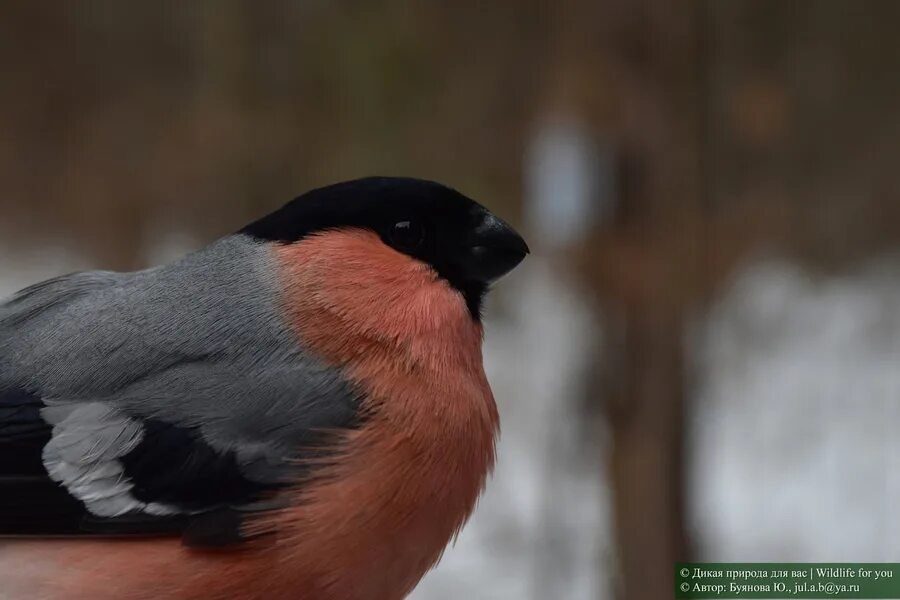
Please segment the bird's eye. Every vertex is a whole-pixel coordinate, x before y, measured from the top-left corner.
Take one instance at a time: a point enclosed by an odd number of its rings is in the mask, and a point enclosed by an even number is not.
[[[391,242],[398,248],[406,250],[411,250],[417,248],[424,241],[425,235],[425,230],[421,222],[408,220],[398,222],[393,225],[391,233]]]

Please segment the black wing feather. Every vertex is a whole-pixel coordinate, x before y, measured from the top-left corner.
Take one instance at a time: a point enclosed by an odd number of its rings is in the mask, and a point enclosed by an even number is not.
[[[159,420],[143,420],[145,435],[140,444],[121,459],[127,476],[136,484],[131,493],[138,499],[145,502],[159,502],[175,505],[190,511],[204,511],[221,506],[238,505],[257,501],[262,493],[275,487],[251,481],[242,474],[233,451],[221,452],[215,450],[204,442],[198,431],[176,426]]]
[[[43,420],[40,411],[44,405],[38,397],[22,390],[0,390],[0,536],[64,536],[183,535],[186,543],[197,546],[232,544],[243,539],[240,530],[246,512],[234,507],[261,500],[278,486],[253,482],[242,475],[233,452],[220,453],[205,443],[198,432],[156,420],[144,420],[145,434],[140,444],[122,458],[126,476],[134,483],[133,494],[140,501],[165,503],[183,510],[175,515],[157,516],[137,513],[108,518],[94,516],[62,486],[50,478],[42,460],[43,448],[51,438],[53,428]]]
[[[0,535],[60,535],[73,534],[79,531],[78,523],[84,512],[84,506],[48,477],[41,458],[43,447],[50,439],[51,429],[40,416],[41,400],[34,395],[19,389],[0,389]]]

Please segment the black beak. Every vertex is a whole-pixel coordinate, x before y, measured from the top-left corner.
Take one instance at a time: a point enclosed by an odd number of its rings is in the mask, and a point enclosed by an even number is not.
[[[468,258],[465,269],[472,280],[488,284],[507,274],[519,264],[531,250],[520,235],[509,225],[489,212],[485,211],[480,223],[476,226],[469,241]]]

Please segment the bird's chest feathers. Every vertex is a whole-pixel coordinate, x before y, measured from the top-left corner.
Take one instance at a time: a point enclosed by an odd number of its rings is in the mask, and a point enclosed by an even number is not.
[[[326,481],[302,492],[302,507],[280,518],[293,520],[298,544],[306,537],[320,540],[316,553],[320,573],[328,570],[328,559],[364,574],[354,584],[336,576],[333,582],[347,598],[394,598],[408,591],[437,560],[443,549],[471,512],[493,464],[498,415],[481,363],[482,327],[469,316],[463,298],[423,264],[383,246],[376,236],[360,232],[332,233],[280,248],[277,252],[284,305],[290,322],[303,344],[342,369],[366,396],[362,427],[349,435],[342,459],[333,466]],[[310,536],[309,528],[330,528],[329,535]],[[302,563],[311,561],[298,547],[296,556]]]

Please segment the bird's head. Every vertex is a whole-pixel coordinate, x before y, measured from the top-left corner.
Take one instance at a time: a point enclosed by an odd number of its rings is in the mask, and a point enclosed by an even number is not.
[[[240,232],[263,241],[290,244],[314,235],[337,230],[361,229],[373,232],[386,245],[427,265],[463,295],[472,318],[479,319],[483,298],[490,285],[518,265],[530,251],[527,244],[512,227],[473,200],[454,190],[434,182],[408,178],[372,177],[337,184],[313,190],[294,200],[279,210],[246,227]]]

